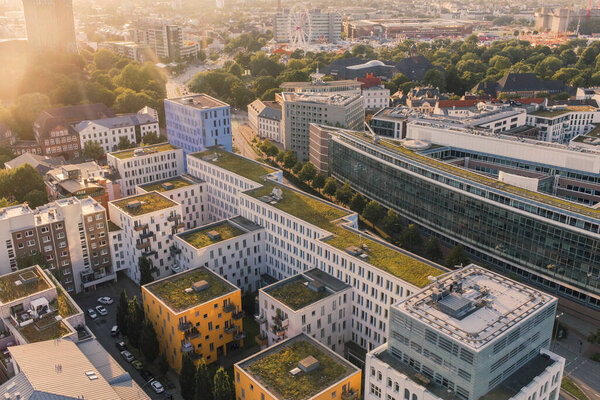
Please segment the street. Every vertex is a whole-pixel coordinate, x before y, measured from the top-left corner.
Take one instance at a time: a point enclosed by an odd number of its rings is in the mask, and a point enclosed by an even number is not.
[[[255,160],[259,157],[250,144],[251,139],[254,135],[251,128],[247,124],[247,117],[245,112],[235,111],[232,114],[231,125],[232,123],[232,132],[233,146],[238,150],[239,154],[247,158]]]

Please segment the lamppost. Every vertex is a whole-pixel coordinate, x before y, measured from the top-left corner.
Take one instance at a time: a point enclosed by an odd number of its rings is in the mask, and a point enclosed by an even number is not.
[[[555,319],[555,325],[554,329],[552,347],[552,351],[554,351],[555,344],[557,336],[558,330],[558,324],[559,326],[558,320],[564,313],[560,312],[562,313],[556,314]]]

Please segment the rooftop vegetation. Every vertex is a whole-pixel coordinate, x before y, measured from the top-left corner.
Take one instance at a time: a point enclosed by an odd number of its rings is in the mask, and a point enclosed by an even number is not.
[[[67,318],[74,315],[78,312],[76,308],[61,288],[57,286],[57,308],[60,314],[63,318]]]
[[[218,155],[218,159],[210,163],[237,174],[244,177],[258,182],[261,176],[277,171],[275,169],[226,151],[216,148],[209,148],[211,149],[198,153],[192,155],[195,157],[201,159],[204,157],[216,154]]]
[[[22,336],[26,339],[28,343],[32,343],[50,340],[58,339],[70,333],[69,329],[64,325],[62,321],[56,321],[54,315],[50,315],[24,327],[18,328],[18,329]]]
[[[135,152],[143,148],[148,154],[162,152],[177,149],[179,148],[168,143],[162,143],[160,144],[147,146],[145,147],[141,147],[110,153],[115,157],[119,159],[125,159],[133,157]]]
[[[273,351],[257,356],[255,360],[250,360],[248,365],[243,368],[259,379],[265,386],[279,398],[290,400],[299,400],[306,399],[327,388],[349,375],[352,369],[338,360],[327,354],[312,343],[305,340],[299,340],[286,345],[277,346]],[[303,372],[295,376],[290,375],[290,370],[297,368],[298,362],[309,356],[316,358],[319,362],[319,367],[308,373]]]
[[[109,232],[113,232],[116,231],[121,230],[121,226],[120,228],[118,225],[113,222],[109,220],[108,223]]]
[[[173,201],[165,197],[153,192],[149,193],[130,197],[117,201],[113,202],[113,204],[132,216],[137,216],[171,207],[177,204]],[[141,202],[138,207],[128,207],[128,204],[137,201]]]
[[[0,301],[6,303],[31,295],[50,288],[49,284],[47,282],[39,273],[35,267],[31,267],[1,276],[0,277]],[[20,275],[29,276],[33,277],[34,274],[38,279],[29,283],[16,284],[14,283],[21,280]]]
[[[329,292],[323,291],[316,292],[312,290],[305,284],[307,281],[301,278],[294,278],[289,281],[275,287],[267,291],[268,294],[294,310],[298,310],[307,306],[328,296]]]
[[[205,268],[202,267],[180,273],[147,285],[145,287],[148,291],[160,299],[175,312],[181,312],[193,306],[199,305],[234,291],[237,289]],[[208,288],[198,292],[192,290],[190,293],[186,293],[184,289],[191,288],[193,283],[205,280],[209,286]]]
[[[154,191],[160,192],[164,192],[168,190],[173,190],[188,186],[192,184],[187,180],[180,177],[174,177],[174,178],[142,186],[141,187],[145,190],[149,192]],[[170,189],[165,189],[164,184],[172,184],[174,188]]]
[[[201,248],[244,234],[245,232],[227,222],[223,222],[216,225],[212,225],[205,228],[199,229],[180,235],[181,239],[185,241],[196,248]],[[208,232],[212,231],[214,231],[220,234],[220,238],[216,239],[209,237]]]

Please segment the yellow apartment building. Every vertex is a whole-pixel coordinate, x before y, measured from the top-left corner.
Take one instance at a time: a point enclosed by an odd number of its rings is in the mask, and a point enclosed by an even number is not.
[[[207,364],[213,362],[233,348],[243,345],[244,336],[242,328],[241,290],[206,268],[200,267],[176,274],[142,286],[143,305],[146,316],[154,325],[160,345],[160,351],[165,354],[169,364],[176,371],[180,371],[182,355],[186,353],[196,360],[204,358]]]

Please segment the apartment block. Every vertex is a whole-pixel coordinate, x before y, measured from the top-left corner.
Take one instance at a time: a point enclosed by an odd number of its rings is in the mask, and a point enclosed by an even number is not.
[[[160,59],[166,59],[177,60],[182,58],[181,50],[184,46],[183,33],[182,27],[162,20],[147,20],[136,22],[130,32],[131,37],[134,42],[140,45],[148,46],[153,51],[154,55]]]
[[[146,257],[152,265],[152,275],[156,278],[170,274],[170,270],[173,262],[170,248],[173,244],[173,236],[182,231],[185,226],[182,219],[182,205],[157,192],[148,192],[148,193],[127,197],[109,203],[109,211],[113,225],[111,229],[111,247],[119,250],[118,262],[120,270],[124,270],[129,277],[136,282],[140,282],[139,260],[142,256]]]
[[[142,298],[145,315],[152,323],[157,333],[161,351],[166,356],[170,366],[179,372],[183,354],[187,354],[195,361],[202,358],[209,364],[226,355],[232,349],[243,345],[244,335],[243,331],[240,290],[218,275],[203,267],[200,267],[179,273],[142,286]]]
[[[258,99],[248,105],[248,121],[249,125],[260,138],[269,140],[280,143],[282,141],[281,128],[281,122],[282,118],[281,111],[281,106],[279,103],[270,101],[263,101]]]
[[[65,290],[71,293],[79,293],[100,283],[116,279],[112,266],[110,247],[108,243],[108,231],[106,210],[92,198],[79,199],[72,197],[58,200],[32,210],[25,204],[0,209],[0,218],[3,222],[0,231],[1,251],[4,256],[0,266],[0,271],[7,273],[34,263],[44,263],[55,275]]]
[[[320,41],[324,41],[332,43],[341,41],[342,21],[342,17],[340,13],[336,11],[325,11],[318,9],[308,10],[308,15],[302,15],[310,21],[311,28],[311,36],[308,41],[314,43]],[[288,42],[291,34],[295,28],[293,19],[289,9],[279,10],[274,17],[273,21],[274,39],[278,42]]]
[[[182,220],[186,229],[190,229],[202,226],[209,222],[208,201],[206,191],[206,185],[200,180],[189,175],[181,175],[173,178],[169,178],[158,182],[136,187],[137,194],[142,194],[155,191],[160,193],[182,205]]]
[[[211,270],[241,289],[242,294],[255,292],[261,287],[262,275],[264,273],[265,259],[264,245],[265,233],[262,227],[241,217],[237,217],[206,225],[199,228],[183,232],[175,236],[173,252],[175,260],[173,270],[177,272],[192,268],[203,266]]]
[[[343,355],[344,346],[351,336],[350,331],[352,308],[352,287],[318,269],[313,269],[272,284],[259,290],[258,302],[260,311],[256,317],[261,329],[261,334],[258,339],[264,345],[270,346],[281,341],[303,333],[315,339],[332,350]]]
[[[165,113],[167,130],[170,143],[183,149],[185,155],[204,150],[210,146],[221,145],[231,152],[232,144],[230,105],[205,94],[199,94],[181,98],[165,99]]]
[[[533,112],[527,115],[527,124],[538,127],[541,139],[548,142],[567,143],[576,136],[584,134],[594,129],[596,124],[600,123],[600,112],[597,107],[586,105],[571,106],[569,105],[563,105],[544,108]]]
[[[184,169],[184,157],[182,148],[166,143],[113,152],[107,155],[107,162],[110,167],[120,175],[120,181],[121,197],[130,196],[136,194],[136,186],[158,182],[169,178],[173,178],[182,174]]]
[[[557,300],[553,297],[475,265],[470,265],[462,269],[437,279],[432,279],[432,284],[392,307],[390,318],[391,329],[388,343],[368,354],[365,382],[366,400],[393,397],[428,400],[453,398],[466,400],[502,398],[511,399],[526,399],[532,395],[551,400],[558,399],[564,363],[563,358],[548,351],[554,324]]]

